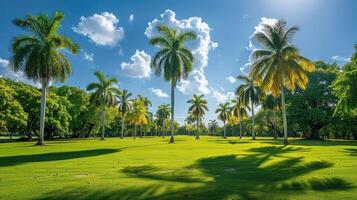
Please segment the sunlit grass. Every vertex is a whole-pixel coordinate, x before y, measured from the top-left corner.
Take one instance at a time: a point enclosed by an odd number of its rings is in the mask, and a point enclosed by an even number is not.
[[[140,139],[125,138],[124,140],[107,138],[104,142],[96,139],[75,139],[59,141],[48,141],[46,146],[34,146],[32,142],[8,142],[0,143],[0,199],[353,199],[357,198],[357,143],[352,141],[317,141],[291,140],[291,144],[285,147],[281,145],[282,141],[275,141],[271,139],[259,139],[255,141],[248,139],[230,138],[226,140],[220,137],[203,137],[199,140],[186,136],[177,136],[175,144],[167,144],[168,140],[156,137]]]

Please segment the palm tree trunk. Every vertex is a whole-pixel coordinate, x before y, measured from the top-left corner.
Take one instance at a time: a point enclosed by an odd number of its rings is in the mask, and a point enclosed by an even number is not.
[[[45,116],[46,102],[47,84],[43,80],[42,87],[41,105],[40,116],[40,131],[39,138],[37,144],[38,145],[44,145],[44,130]]]
[[[139,138],[142,138],[143,133],[142,129],[142,125],[140,125],[140,133]]]
[[[175,99],[174,91],[175,87],[174,80],[172,80],[171,85],[171,128],[170,126],[171,135],[169,143],[174,143],[174,97]]]
[[[121,135],[121,139],[123,139],[124,135],[124,113],[122,116],[122,124],[121,122],[122,126]]]
[[[252,115],[252,139],[255,140],[256,139],[254,129],[254,108],[253,101],[251,101]]]
[[[166,137],[165,136],[165,119],[163,119],[162,128],[162,138]]]
[[[240,117],[240,140],[242,137],[242,121]]]
[[[196,139],[199,139],[199,121],[197,118],[196,123]]]
[[[101,140],[104,140],[105,130],[105,116],[106,114],[105,107],[103,107],[102,116],[102,129]]]
[[[226,135],[226,125],[224,120],[223,124],[224,122],[224,138],[226,139],[227,138]]]
[[[282,109],[283,118],[284,134],[284,145],[288,145],[288,141],[287,128],[287,121],[286,112],[285,99],[284,88],[282,84],[281,85],[281,93]]]

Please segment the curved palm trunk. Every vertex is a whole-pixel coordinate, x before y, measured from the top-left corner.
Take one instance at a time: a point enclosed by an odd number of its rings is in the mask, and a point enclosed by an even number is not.
[[[169,143],[174,143],[174,97],[175,99],[174,91],[175,87],[174,82],[173,80],[171,83],[171,125],[170,127],[171,135]]]
[[[196,123],[196,139],[199,139],[199,121],[197,118]]]
[[[287,128],[287,119],[286,114],[285,99],[284,88],[282,84],[281,85],[281,93],[282,109],[283,118],[284,132],[284,144],[287,145],[288,145],[288,141]]]
[[[226,125],[224,120],[223,124],[224,122],[224,138],[226,139],[227,138],[226,135]]]
[[[102,116],[102,129],[101,140],[104,140],[105,130],[105,118],[106,112],[105,107],[103,107]]]
[[[38,140],[37,145],[44,145],[44,131],[45,115],[46,103],[47,83],[46,85],[43,81],[42,86],[42,91],[41,102],[40,119],[40,131]]]
[[[252,115],[252,139],[255,140],[256,138],[254,130],[254,108],[253,101],[251,101]]]
[[[122,123],[121,135],[121,139],[123,139],[124,135],[124,113],[122,116],[122,120],[121,125]]]

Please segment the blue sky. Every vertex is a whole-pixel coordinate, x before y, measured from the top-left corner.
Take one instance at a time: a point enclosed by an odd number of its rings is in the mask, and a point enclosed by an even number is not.
[[[73,69],[73,74],[63,83],[85,88],[88,83],[95,81],[93,71],[100,70],[107,74],[116,76],[120,80],[119,87],[127,89],[135,94],[141,94],[150,98],[153,103],[152,112],[161,103],[170,101],[170,85],[160,77],[155,77],[148,67],[149,59],[158,50],[148,44],[148,37],[157,34],[150,29],[157,23],[165,23],[186,30],[197,30],[200,39],[187,45],[194,50],[196,58],[195,71],[189,79],[179,85],[176,91],[176,119],[182,123],[187,112],[187,106],[186,101],[195,93],[204,93],[209,103],[210,110],[206,116],[205,121],[216,117],[214,111],[218,103],[232,98],[234,90],[240,84],[230,77],[235,77],[248,69],[243,67],[248,63],[250,51],[249,45],[250,37],[263,18],[281,18],[286,20],[289,26],[296,25],[300,27],[294,41],[301,51],[302,55],[314,60],[322,60],[342,64],[347,61],[353,51],[353,46],[357,41],[357,2],[352,0],[259,0],[251,1],[223,0],[219,1],[207,0],[203,1],[187,0],[155,0],[75,1],[63,0],[59,1],[31,0],[24,1],[14,0],[9,1],[3,0],[0,4],[1,13],[0,22],[1,26],[0,37],[0,75],[22,80],[21,73],[15,74],[5,68],[11,55],[9,50],[12,37],[24,33],[10,22],[17,17],[23,17],[27,14],[51,13],[55,11],[63,11],[66,15],[59,32],[69,36],[81,46],[81,52],[77,55],[67,54]]]

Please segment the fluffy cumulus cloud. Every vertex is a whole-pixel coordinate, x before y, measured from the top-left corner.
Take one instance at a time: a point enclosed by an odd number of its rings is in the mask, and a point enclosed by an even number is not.
[[[219,90],[212,88],[211,87],[212,95],[217,102],[219,105],[219,103],[223,103],[228,102],[235,98],[235,96],[234,92],[228,91],[230,92],[225,92],[222,88]]]
[[[124,31],[123,27],[118,27],[117,24],[119,21],[115,15],[108,12],[104,12],[100,14],[95,14],[91,16],[85,17],[84,16],[80,17],[80,21],[76,27],[72,27],[73,31],[79,34],[86,36],[97,45],[108,46],[115,46],[119,41],[123,39],[124,35]]]
[[[160,89],[153,88],[149,88],[150,92],[151,92],[157,96],[160,97],[164,97],[165,98],[169,97],[167,93],[164,92]]]
[[[232,76],[230,76],[226,78],[230,83],[235,83],[236,82],[236,78]]]
[[[131,56],[130,60],[132,61],[130,62],[125,62],[121,63],[121,68],[124,74],[130,77],[137,78],[146,78],[150,77],[151,71],[150,65],[151,57],[143,51],[136,50],[135,54]]]
[[[177,85],[178,90],[185,94],[196,93],[208,94],[210,91],[208,87],[208,81],[205,76],[204,71],[205,68],[208,64],[208,55],[210,51],[216,48],[218,44],[212,41],[210,35],[211,29],[207,23],[203,21],[201,17],[191,17],[187,19],[177,20],[174,12],[170,10],[166,10],[159,19],[155,19],[147,24],[148,26],[145,31],[145,35],[149,38],[155,36],[159,34],[156,29],[156,25],[163,24],[173,28],[176,28],[180,31],[194,31],[197,35],[197,39],[193,41],[187,42],[187,47],[192,51],[195,58],[194,69],[187,80],[182,81]]]
[[[335,61],[342,62],[350,62],[351,60],[351,59],[346,57],[335,55],[336,56],[332,56],[331,59]]]

